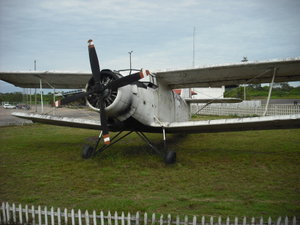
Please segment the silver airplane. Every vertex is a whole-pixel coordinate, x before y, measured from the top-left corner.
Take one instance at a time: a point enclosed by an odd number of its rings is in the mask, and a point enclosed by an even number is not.
[[[94,146],[87,145],[83,148],[82,157],[89,158],[101,152],[135,131],[156,153],[161,155],[167,164],[176,163],[176,152],[168,149],[166,133],[192,133],[217,132],[300,128],[300,115],[271,116],[201,121],[190,121],[190,103],[230,103],[240,102],[240,99],[232,98],[208,99],[192,99],[186,88],[201,87],[209,87],[232,86],[242,84],[250,84],[275,82],[300,81],[300,58],[261,62],[248,62],[183,70],[177,70],[152,73],[148,70],[130,71],[128,76],[123,76],[120,71],[114,71],[106,69],[101,70],[93,41],[88,40],[88,49],[92,73],[68,72],[0,72],[0,79],[23,88],[38,88],[43,81],[43,88],[68,89],[77,89],[85,87],[85,91],[66,97],[55,103],[57,107],[80,99],[85,98],[88,106],[100,114],[100,120],[92,120],[49,115],[17,112],[13,113],[14,116],[31,120],[35,122],[57,125],[100,130],[99,138]],[[153,145],[144,132],[162,133],[164,144],[162,148]],[[178,88],[185,88],[179,95],[172,90]],[[110,137],[110,131],[118,132],[114,137]],[[102,139],[104,145],[98,147]]]

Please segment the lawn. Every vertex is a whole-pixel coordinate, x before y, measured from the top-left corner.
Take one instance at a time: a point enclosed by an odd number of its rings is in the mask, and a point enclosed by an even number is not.
[[[98,135],[98,131],[35,124],[18,127],[0,127],[0,200],[18,203],[73,208],[137,212],[135,211],[195,215],[269,216],[289,216],[300,215],[300,129],[292,130],[257,131],[208,134],[177,135],[168,135],[169,148],[177,151],[178,159],[176,165],[166,166],[158,156],[151,153],[148,148],[138,136],[133,134],[93,159],[85,160],[81,159],[81,149],[83,144],[90,142]],[[157,144],[161,143],[161,135],[156,134],[147,135]]]

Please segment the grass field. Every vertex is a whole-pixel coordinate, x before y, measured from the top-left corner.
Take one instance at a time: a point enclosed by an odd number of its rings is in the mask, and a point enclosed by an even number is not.
[[[293,130],[260,131],[205,134],[196,134],[184,136],[174,135],[168,135],[169,147],[177,151],[178,162],[171,166],[166,166],[159,157],[148,152],[148,147],[134,134],[93,159],[85,160],[81,159],[81,146],[98,135],[97,131],[41,125],[37,124],[19,127],[0,127],[0,200],[12,202],[61,207],[104,210],[134,211],[196,215],[273,216],[300,215],[300,129]],[[161,134],[152,134],[148,136],[158,145],[161,141]]]

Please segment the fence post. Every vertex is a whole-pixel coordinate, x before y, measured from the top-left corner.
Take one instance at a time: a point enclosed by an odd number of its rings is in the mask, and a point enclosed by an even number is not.
[[[222,225],[222,219],[220,215],[218,218],[218,225]]]
[[[193,216],[193,225],[197,225],[197,217],[195,216]]]
[[[39,204],[38,209],[38,224],[41,225],[42,223],[42,216],[41,207]]]
[[[25,205],[25,221],[28,225],[29,219],[29,214],[28,205]]]
[[[202,225],[205,225],[205,216],[202,216],[202,217],[201,221]]]
[[[4,223],[8,222],[7,219],[5,209],[5,204],[6,203],[2,202],[2,207],[3,221]]]
[[[243,219],[243,225],[246,225],[247,223],[247,218],[245,216]]]
[[[23,224],[22,209],[22,206],[23,205],[19,204],[19,220],[20,224]]]
[[[44,213],[45,225],[48,225],[48,211],[46,205],[44,208]]]
[[[210,218],[210,225],[214,225],[214,219],[212,215]]]
[[[78,224],[81,225],[82,225],[82,216],[80,208],[78,211]]]
[[[272,221],[271,217],[269,217],[268,220],[268,225],[271,225]]]
[[[230,225],[230,218],[228,216],[226,219],[226,225]]]
[[[163,213],[160,217],[160,225],[163,225]]]
[[[180,218],[178,214],[176,217],[176,225],[179,225],[180,223]]]
[[[57,210],[57,213],[58,225],[61,225],[61,210],[59,207]]]
[[[16,223],[16,210],[15,203],[12,204],[13,218],[13,222]]]
[[[251,225],[255,225],[255,218],[253,217],[252,216]]]
[[[139,222],[140,218],[140,213],[138,211],[136,214],[136,225],[139,225],[140,220]]]
[[[288,225],[288,217],[286,215],[285,220],[285,225]]]
[[[111,214],[109,210],[108,212],[108,225],[112,225],[111,220]]]
[[[115,221],[115,225],[118,225],[118,214],[116,210],[114,216]]]
[[[154,225],[156,221],[155,222],[156,218],[155,219],[156,216],[154,212],[152,215],[152,220],[151,224]]]
[[[235,221],[234,224],[237,225],[238,225],[238,217],[235,217]]]
[[[10,223],[10,207],[8,201],[6,204],[6,210],[7,222]]]
[[[93,214],[93,225],[97,225],[96,211],[94,209]]]
[[[89,219],[89,214],[87,209],[85,212],[85,224],[88,225],[90,224]]]
[[[35,208],[32,204],[31,210],[32,218],[32,224],[35,225],[36,224],[35,219]]]
[[[189,220],[188,216],[185,216],[184,223],[186,225],[188,225],[188,218]]]
[[[125,215],[123,211],[122,210],[121,217],[121,224],[124,225],[125,225]]]
[[[170,225],[171,225],[171,216],[172,215],[168,214],[167,224]]]
[[[64,210],[64,220],[66,225],[68,224],[68,211],[66,207]]]
[[[296,216],[293,217],[292,225],[296,225]]]
[[[128,211],[127,220],[127,225],[131,225],[131,215]]]
[[[72,225],[75,225],[75,216],[74,209],[72,209],[71,212],[71,219]]]
[[[100,213],[100,217],[101,225],[104,225],[104,214],[102,210]]]
[[[144,214],[144,225],[147,225],[148,220],[147,216],[148,218],[146,211]]]
[[[263,225],[263,217],[261,217],[260,220],[260,225]]]
[[[54,209],[55,208],[51,207],[51,225],[54,225],[55,224],[54,215]]]
[[[278,217],[276,224],[276,225],[280,225],[281,221],[281,217]]]

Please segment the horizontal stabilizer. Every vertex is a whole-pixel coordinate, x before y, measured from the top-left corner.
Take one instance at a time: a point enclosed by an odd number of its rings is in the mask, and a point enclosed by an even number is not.
[[[215,99],[211,98],[213,99],[186,99],[184,100],[188,103],[239,103],[243,101],[242,99],[238,98],[213,98]]]

